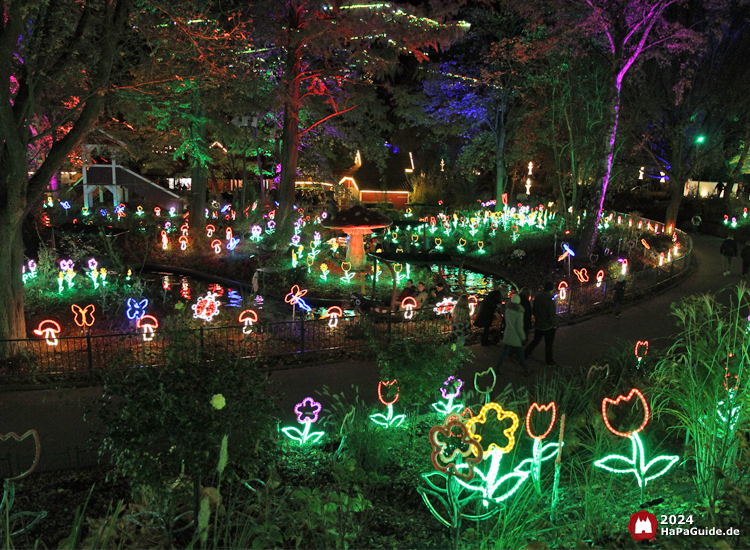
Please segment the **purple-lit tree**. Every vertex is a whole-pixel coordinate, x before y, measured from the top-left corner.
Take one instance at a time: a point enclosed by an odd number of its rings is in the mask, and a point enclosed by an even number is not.
[[[682,5],[685,0],[572,0],[577,12],[569,10],[571,3],[566,3],[562,13],[572,17],[560,18],[565,25],[577,25],[577,32],[581,32],[593,50],[607,59],[609,66],[608,86],[599,165],[588,204],[588,213],[584,222],[579,244],[579,254],[586,258],[594,249],[598,232],[598,228],[612,172],[620,111],[622,86],[626,76],[640,62],[649,57],[666,57],[694,47],[698,40],[698,35],[667,16],[669,7]]]
[[[127,49],[134,32],[128,20],[133,7],[131,0],[83,1],[73,3],[52,1],[15,0],[3,3],[3,16],[0,20],[0,95],[0,223],[3,237],[0,241],[0,340],[26,337],[22,274],[24,254],[20,227],[26,215],[38,202],[62,163],[98,119],[113,81],[123,77]],[[17,351],[12,345],[0,348],[0,356],[7,356]]]
[[[465,141],[458,158],[464,163],[465,172],[474,171],[476,161],[484,162],[487,155],[495,165],[495,187],[498,209],[502,208],[501,196],[508,190],[507,147],[509,136],[519,125],[521,120],[520,111],[525,101],[525,96],[532,84],[534,71],[542,67],[539,62],[549,50],[550,44],[531,12],[523,12],[498,3],[491,9],[487,7],[470,9],[463,15],[472,25],[470,31],[447,51],[439,70],[432,70],[427,74],[420,94],[397,90],[395,96],[400,107],[399,114],[415,127],[424,127],[441,139],[462,137]]]

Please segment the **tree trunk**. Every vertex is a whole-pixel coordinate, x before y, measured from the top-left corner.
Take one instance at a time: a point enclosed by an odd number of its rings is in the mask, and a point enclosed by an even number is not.
[[[584,221],[577,252],[579,257],[588,258],[594,251],[598,234],[598,228],[611,175],[611,171],[615,152],[615,143],[617,135],[620,101],[620,83],[615,80],[612,86],[612,93],[609,99],[609,106],[605,128],[608,128],[603,140],[601,162],[598,176],[595,180],[593,191],[589,198],[586,217]]]
[[[295,189],[298,163],[299,145],[299,115],[300,107],[299,80],[301,72],[301,58],[298,44],[291,44],[289,48],[286,61],[287,74],[286,78],[287,86],[284,114],[284,124],[282,134],[281,178],[280,178],[278,219],[282,228],[288,225],[287,221],[293,209],[295,198]],[[289,32],[297,32],[300,27],[299,14],[292,9]]]
[[[737,164],[731,172],[724,195],[725,199],[725,211],[728,213],[732,211],[731,207],[730,192],[734,185],[737,181],[741,172],[742,167],[746,161],[750,147],[750,128],[744,137],[744,142],[741,154]]]
[[[18,209],[2,208],[0,212],[0,225],[3,229],[3,237],[0,241],[0,301],[3,305],[0,309],[0,339],[23,339],[27,338],[24,311],[24,297],[22,273],[21,269],[24,263],[24,254],[21,229],[22,217]],[[7,358],[17,354],[21,349],[19,345],[13,344],[0,343],[0,358]]]
[[[508,176],[504,161],[504,148],[506,135],[506,131],[504,123],[504,118],[501,114],[501,121],[496,131],[496,200],[495,211],[503,211],[502,195],[506,192]],[[509,205],[513,199],[509,196]]]
[[[189,225],[196,235],[204,232],[206,225],[205,211],[206,207],[207,177],[207,172],[205,167],[201,165],[200,158],[208,158],[206,138],[207,133],[205,115],[205,109],[201,106],[198,110],[198,120],[194,123],[191,131],[193,140],[198,151],[194,160],[191,177],[191,188],[189,214]]]
[[[673,174],[674,180],[671,189],[671,194],[666,213],[665,224],[668,229],[671,226],[675,230],[677,227],[677,219],[681,203],[684,196],[685,180],[687,179],[677,174]]]

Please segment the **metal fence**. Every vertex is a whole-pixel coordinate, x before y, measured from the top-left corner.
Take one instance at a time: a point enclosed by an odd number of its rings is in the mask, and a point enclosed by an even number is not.
[[[114,368],[165,364],[169,361],[221,360],[298,354],[364,346],[372,338],[387,345],[391,338],[433,339],[448,335],[450,331],[450,320],[446,317],[437,317],[427,310],[414,313],[414,319],[404,319],[404,313],[361,315],[332,319],[301,320],[253,325],[250,332],[242,325],[149,333],[149,340],[144,340],[144,335],[136,333],[57,338],[57,345],[50,345],[43,339],[9,340],[1,343],[16,347],[16,359],[0,366],[0,380],[20,382],[31,379],[39,381],[64,377],[95,380],[98,372]]]
[[[432,310],[416,311],[412,319],[405,319],[403,312],[342,317],[333,321],[329,319],[301,320],[253,325],[250,331],[243,325],[156,332],[147,335],[135,333],[73,337],[58,337],[56,345],[49,345],[45,339],[1,340],[0,345],[14,347],[16,359],[0,364],[0,379],[5,383],[34,381],[41,382],[63,377],[95,381],[98,373],[112,368],[166,364],[169,360],[191,361],[230,360],[234,359],[299,354],[365,346],[371,338],[386,345],[394,338],[434,340],[450,335],[450,319],[446,316],[436,317]],[[561,321],[567,322],[589,316],[612,306],[614,297],[614,279],[571,286],[557,301],[557,312]],[[689,237],[681,233],[680,238],[683,255],[662,266],[629,272],[625,301],[631,301],[671,284],[688,272],[692,257],[692,244]]]

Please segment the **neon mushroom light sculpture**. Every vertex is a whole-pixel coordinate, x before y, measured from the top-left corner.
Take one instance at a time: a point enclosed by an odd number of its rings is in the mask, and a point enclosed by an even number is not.
[[[371,233],[375,229],[389,227],[392,223],[392,219],[358,205],[351,208],[340,211],[324,221],[322,226],[331,229],[340,229],[350,236],[350,242],[348,247],[346,259],[356,270],[365,264],[365,258],[363,242],[363,235]]]
[[[39,326],[34,331],[34,333],[40,336],[44,336],[48,345],[51,346],[57,346],[59,342],[57,336],[61,331],[60,325],[54,320],[47,319],[40,322]]]
[[[153,340],[154,336],[154,329],[158,328],[159,324],[157,319],[153,316],[148,314],[139,318],[137,322],[136,327],[143,330],[143,341],[145,342]]]
[[[239,316],[239,321],[245,324],[244,325],[242,330],[243,334],[252,334],[252,324],[258,321],[258,316],[256,312],[252,309],[248,309],[241,312]]]

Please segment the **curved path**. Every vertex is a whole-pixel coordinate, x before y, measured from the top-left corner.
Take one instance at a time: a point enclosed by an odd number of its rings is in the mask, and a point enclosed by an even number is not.
[[[554,348],[555,358],[564,368],[579,372],[601,362],[607,349],[621,341],[649,340],[652,354],[669,345],[669,338],[676,330],[674,319],[670,314],[671,304],[685,296],[697,293],[720,292],[723,300],[728,299],[730,290],[740,281],[740,260],[735,258],[732,276],[722,277],[722,258],[719,253],[721,238],[699,235],[694,240],[695,272],[680,284],[656,296],[624,309],[619,320],[610,313],[558,329]],[[73,448],[85,449],[95,427],[83,421],[84,412],[101,394],[101,387],[75,389],[0,392],[0,434],[12,431],[19,433],[32,428],[37,429],[42,439],[42,467],[51,469],[91,462],[95,455],[86,453],[76,458]],[[353,399],[352,385],[358,386],[360,395],[367,403],[375,401],[379,374],[374,362],[346,362],[323,365],[314,365],[273,372],[272,378],[286,391],[282,403],[283,421],[293,422],[293,405],[326,385],[334,392],[344,392],[348,398]],[[495,364],[501,347],[471,346],[475,360],[466,366],[459,375],[466,377]],[[519,366],[512,360],[507,360],[497,382],[500,388],[510,381],[533,384],[534,377],[525,379],[518,375]],[[543,364],[544,343],[538,346],[529,362],[532,371],[552,370]],[[0,442],[0,475],[11,448]]]

